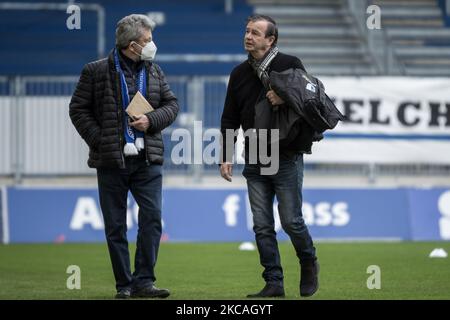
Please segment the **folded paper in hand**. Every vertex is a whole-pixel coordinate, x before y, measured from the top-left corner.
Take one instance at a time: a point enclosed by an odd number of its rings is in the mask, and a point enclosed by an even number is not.
[[[136,117],[136,116],[145,114],[150,112],[154,110],[153,108],[148,101],[144,98],[142,94],[138,91],[133,98],[126,110],[127,114],[132,118]]]

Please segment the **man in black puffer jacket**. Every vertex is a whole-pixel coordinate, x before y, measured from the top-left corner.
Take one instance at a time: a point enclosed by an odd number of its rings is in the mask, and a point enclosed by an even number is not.
[[[161,234],[161,207],[163,144],[161,131],[175,121],[179,108],[176,98],[170,89],[159,66],[152,62],[156,53],[156,47],[152,40],[153,23],[147,16],[133,14],[118,21],[116,32],[116,47],[107,58],[89,63],[84,68],[70,103],[70,118],[77,131],[89,146],[88,166],[97,169],[99,195],[105,226],[105,232],[117,288],[116,298],[141,297],[167,297],[170,292],[165,289],[159,289],[154,286],[155,278],[154,271]],[[127,237],[126,233],[127,195],[130,190],[139,206],[137,247],[135,258],[135,272],[131,275]],[[138,90],[155,110],[131,120],[124,111]]]

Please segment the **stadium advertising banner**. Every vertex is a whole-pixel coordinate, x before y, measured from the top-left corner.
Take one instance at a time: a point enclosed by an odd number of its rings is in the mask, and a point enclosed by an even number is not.
[[[450,78],[379,77],[321,77],[327,93],[334,100],[336,105],[347,118],[347,121],[339,123],[335,129],[326,133],[326,139],[313,145],[313,154],[305,159],[317,162],[336,162],[359,163],[364,162],[388,164],[405,163],[450,164],[450,105]]]
[[[450,240],[450,189],[305,189],[304,197],[303,213],[314,239],[359,240]],[[5,242],[17,243],[24,242],[91,242],[104,241],[104,226],[96,189],[10,188],[5,189],[7,201],[8,222],[7,229],[8,238]],[[252,218],[246,189],[172,189],[163,190],[163,241],[253,241]],[[128,206],[128,236],[130,241],[136,240],[138,207],[130,195]],[[274,207],[276,229],[280,232],[278,238],[282,240],[288,240],[286,234],[282,231],[275,202]]]

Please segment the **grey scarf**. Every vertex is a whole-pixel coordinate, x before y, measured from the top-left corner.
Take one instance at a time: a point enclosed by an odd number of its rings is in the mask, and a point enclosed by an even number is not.
[[[251,66],[267,91],[270,90],[270,79],[267,70],[271,63],[274,58],[275,58],[279,51],[278,47],[276,46],[270,48],[270,49],[266,54],[261,60],[256,60],[250,53],[248,56],[248,61]]]

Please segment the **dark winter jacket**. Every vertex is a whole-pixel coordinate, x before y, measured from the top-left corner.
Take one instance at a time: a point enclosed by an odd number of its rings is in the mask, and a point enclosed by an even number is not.
[[[295,69],[289,69],[282,72],[271,71],[270,76],[270,83],[271,87],[281,99],[285,101],[285,104],[275,109],[267,99],[262,100],[256,105],[255,126],[258,129],[279,129],[279,134],[280,146],[288,145],[298,136],[299,126],[296,125],[298,121],[303,120],[315,131],[314,142],[323,138],[322,133],[326,130],[332,129],[336,126],[338,122],[344,120],[344,117],[325,93],[324,86],[320,80],[308,74],[303,70],[297,68]]]
[[[248,62],[245,61],[233,69],[230,76],[224,108],[221,120],[221,131],[224,138],[226,137],[226,129],[230,129],[237,130],[241,125],[244,131],[255,127],[254,123],[255,113],[255,105],[265,98],[266,91],[263,86],[261,81],[257,76]],[[298,127],[298,134],[288,146],[280,146],[280,154],[305,153],[311,153],[311,148],[314,135],[314,129],[301,119],[296,124]],[[304,66],[298,58],[290,55],[284,54],[280,52],[272,61],[268,70],[269,75],[271,71],[281,72],[292,68],[297,69],[305,70]],[[223,147],[223,160],[229,158]],[[246,159],[248,155],[248,142],[246,139]]]
[[[326,130],[335,128],[338,122],[344,120],[344,116],[340,112],[329,97],[326,95],[324,86],[320,80],[299,69],[291,69],[281,72],[272,72],[270,75],[270,82],[273,89],[285,102],[287,108],[281,108],[272,118],[272,128],[280,128],[280,139],[288,134],[294,122],[300,117],[304,119],[317,133],[321,134]]]
[[[107,58],[89,63],[84,67],[69,106],[69,113],[73,124],[80,135],[89,146],[89,154],[88,165],[93,168],[106,167],[115,167],[124,168],[125,164],[123,152],[124,143],[123,128],[123,112],[119,74],[116,70],[112,51]],[[175,120],[179,109],[177,100],[170,88],[160,67],[153,63],[145,62],[147,82],[146,98],[155,110],[145,115],[149,118],[150,126],[145,133],[145,156],[148,163],[162,164],[164,147],[161,132]]]

